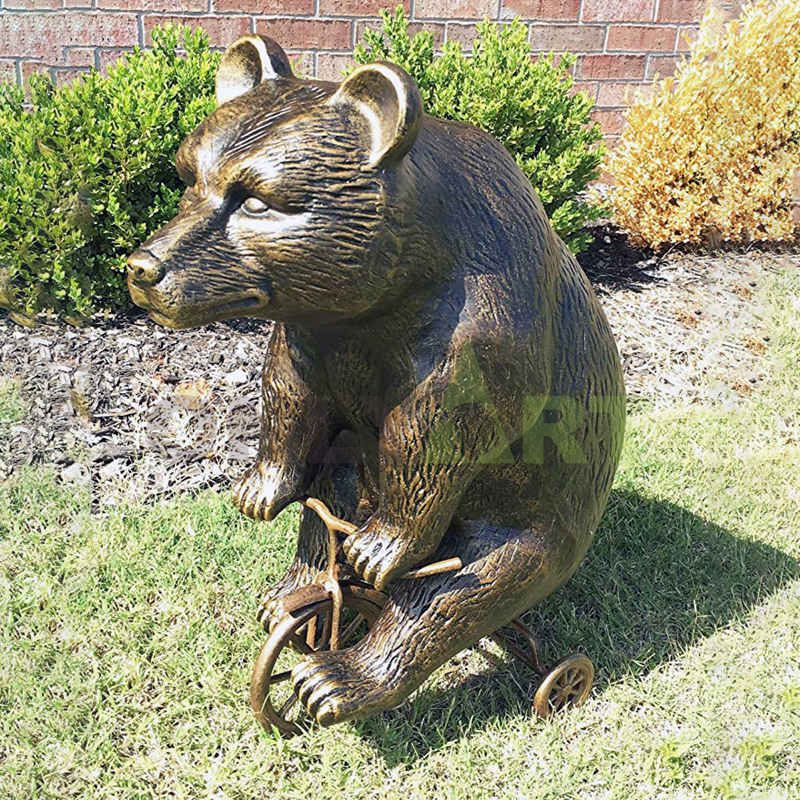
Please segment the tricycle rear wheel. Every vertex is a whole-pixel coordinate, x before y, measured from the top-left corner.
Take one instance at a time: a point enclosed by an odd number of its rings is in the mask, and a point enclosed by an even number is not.
[[[534,696],[533,709],[540,717],[546,718],[567,706],[581,706],[590,694],[594,677],[594,667],[587,655],[575,654],[562,661],[544,677]]]

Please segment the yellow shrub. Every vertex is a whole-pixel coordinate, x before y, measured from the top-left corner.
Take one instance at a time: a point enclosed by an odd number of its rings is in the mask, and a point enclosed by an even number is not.
[[[745,7],[740,18],[724,24],[718,11],[713,8],[706,14],[689,59],[678,66],[675,77],[658,82],[650,99],[641,99],[627,111],[627,125],[608,166],[617,184],[611,200],[617,221],[637,241],[655,247],[668,243],[789,239],[794,232],[791,212],[793,174],[800,164],[800,0],[757,0]]]

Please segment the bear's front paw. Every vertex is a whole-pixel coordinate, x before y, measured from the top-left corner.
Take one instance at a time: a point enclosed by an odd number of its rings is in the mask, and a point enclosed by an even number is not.
[[[390,582],[403,574],[424,558],[426,553],[420,551],[419,542],[409,536],[407,532],[383,525],[373,518],[364,528],[348,536],[343,543],[344,554],[359,576],[364,580],[374,585],[376,589],[383,590]]]
[[[255,466],[246,472],[233,487],[233,499],[235,504],[243,514],[256,520],[270,521],[291,502],[296,499],[297,481],[292,474],[288,475],[279,467],[259,461]]]

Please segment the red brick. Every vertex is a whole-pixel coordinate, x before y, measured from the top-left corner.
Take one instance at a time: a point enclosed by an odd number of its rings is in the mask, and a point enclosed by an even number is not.
[[[446,27],[446,40],[458,42],[465,48],[471,47],[473,42],[477,35],[477,31],[476,24],[472,23],[463,24],[457,23],[448,23]]]
[[[61,0],[6,0],[3,8],[7,10],[48,10],[59,9],[62,7]]]
[[[518,16],[526,19],[545,20],[577,21],[580,13],[580,0],[502,0],[501,18],[510,18]]]
[[[339,50],[350,49],[351,45],[352,22],[341,20],[292,19],[283,19],[257,20],[257,32],[271,37],[286,49],[326,49]]]
[[[206,0],[97,0],[97,8],[105,10],[124,10],[154,12],[205,12],[209,6]]]
[[[445,24],[433,22],[417,23],[411,22],[408,27],[409,33],[412,37],[422,31],[427,31],[433,35],[435,49],[440,49],[445,39]],[[382,30],[382,25],[380,20],[374,19],[372,20],[364,20],[357,23],[356,28],[356,41],[362,41],[365,30]]]
[[[95,52],[94,48],[88,47],[73,47],[71,48],[65,48],[61,61],[64,65],[73,67],[90,66],[94,66],[95,62]]]
[[[604,134],[613,136],[617,135],[621,132],[624,125],[624,115],[622,111],[618,110],[596,109],[590,113],[592,118],[595,122],[599,123]]]
[[[648,96],[652,91],[652,85],[633,82],[601,82],[599,86],[597,97],[597,106],[603,108],[628,106],[636,100],[637,95]]]
[[[597,79],[601,80],[616,79],[643,79],[645,72],[645,63],[646,57],[642,55],[602,55],[587,55],[580,58],[577,67],[577,77],[584,79]]]
[[[88,68],[61,68],[54,70],[55,81],[59,86],[70,83],[85,76],[88,72]]]
[[[125,56],[130,51],[115,49],[105,49],[99,51],[98,58],[100,71],[105,73],[107,68]]]
[[[0,15],[0,55],[16,55],[30,58],[49,57],[52,52],[65,46],[76,45],[110,46],[131,46],[137,43],[138,36],[136,15],[122,13],[114,14],[71,12],[54,14],[40,14]]]
[[[246,17],[226,17],[216,16],[194,17],[164,16],[153,15],[144,17],[145,38],[149,45],[153,28],[168,23],[188,25],[194,28],[201,27],[207,32],[212,46],[227,46],[239,37],[251,32],[250,19]]]
[[[653,21],[655,0],[584,0],[582,18],[585,21]]]
[[[339,82],[343,80],[343,71],[348,68],[353,66],[354,63],[351,55],[343,54],[319,53],[317,59],[317,72],[316,77],[321,80],[327,80]]]
[[[68,9],[79,8],[91,8],[91,4],[92,0],[64,0],[64,7]]]
[[[706,0],[660,0],[657,15],[657,21],[662,22],[699,22],[703,16],[706,4]]]
[[[415,14],[417,18],[475,19],[479,19],[484,17],[497,18],[499,0],[417,0],[415,7]]]
[[[457,42],[465,49],[471,48],[478,34],[476,23],[448,22],[446,26],[446,40]],[[507,25],[508,23],[500,21],[499,25]]]
[[[651,80],[657,76],[661,78],[672,76],[678,63],[681,59],[677,56],[658,56],[654,55],[649,57],[646,73],[646,79]]]
[[[45,73],[50,74],[50,67],[48,64],[38,61],[20,61],[20,67],[23,85],[26,86],[30,77],[35,74]]]
[[[17,79],[16,72],[16,62],[11,59],[0,59],[0,81],[15,83]]]
[[[531,47],[532,51],[557,52],[569,52],[578,53],[604,50],[605,27],[601,26],[577,25],[531,25]]]
[[[398,3],[390,3],[386,0],[319,0],[319,14],[326,16],[377,16],[381,10],[389,7],[394,8]],[[410,0],[403,0],[403,6],[406,14],[410,16]],[[274,10],[268,13],[276,13]]]
[[[214,5],[215,12],[241,12],[255,14],[299,14],[314,15],[314,0],[215,0]]]
[[[673,26],[613,25],[609,27],[607,46],[607,51],[635,51],[652,52],[656,51],[673,52],[675,48],[677,28]]]
[[[598,88],[598,84],[594,82],[579,81],[575,81],[571,88],[571,94],[575,94],[582,92],[586,94],[591,99],[593,103],[596,102]]]

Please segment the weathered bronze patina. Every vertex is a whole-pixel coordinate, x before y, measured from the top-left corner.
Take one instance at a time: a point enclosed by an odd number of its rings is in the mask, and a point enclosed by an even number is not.
[[[304,654],[288,682],[309,714],[324,724],[364,716],[397,705],[449,657],[509,624],[567,580],[583,559],[605,506],[620,452],[624,423],[623,387],[618,354],[602,310],[576,261],[553,231],[530,184],[501,145],[474,127],[427,117],[414,82],[399,67],[383,63],[360,67],[341,84],[296,79],[280,46],[262,37],[246,36],[228,49],[218,73],[216,111],[181,144],[176,163],[187,187],[178,215],[129,258],[131,297],[159,323],[182,328],[241,315],[276,320],[263,371],[262,429],[258,462],[236,485],[235,500],[245,515],[269,521],[289,503],[319,497],[335,516],[353,523],[338,548],[315,508],[304,508],[294,564],[265,600],[261,617]],[[362,610],[369,629],[351,645],[331,649],[332,608],[345,595]],[[585,664],[567,664],[555,680],[551,702],[587,693]],[[460,558],[461,568],[398,580],[421,563]],[[320,585],[328,587],[321,606],[305,605]],[[298,623],[290,614],[302,607],[309,616]],[[338,560],[344,581],[331,572]]]

